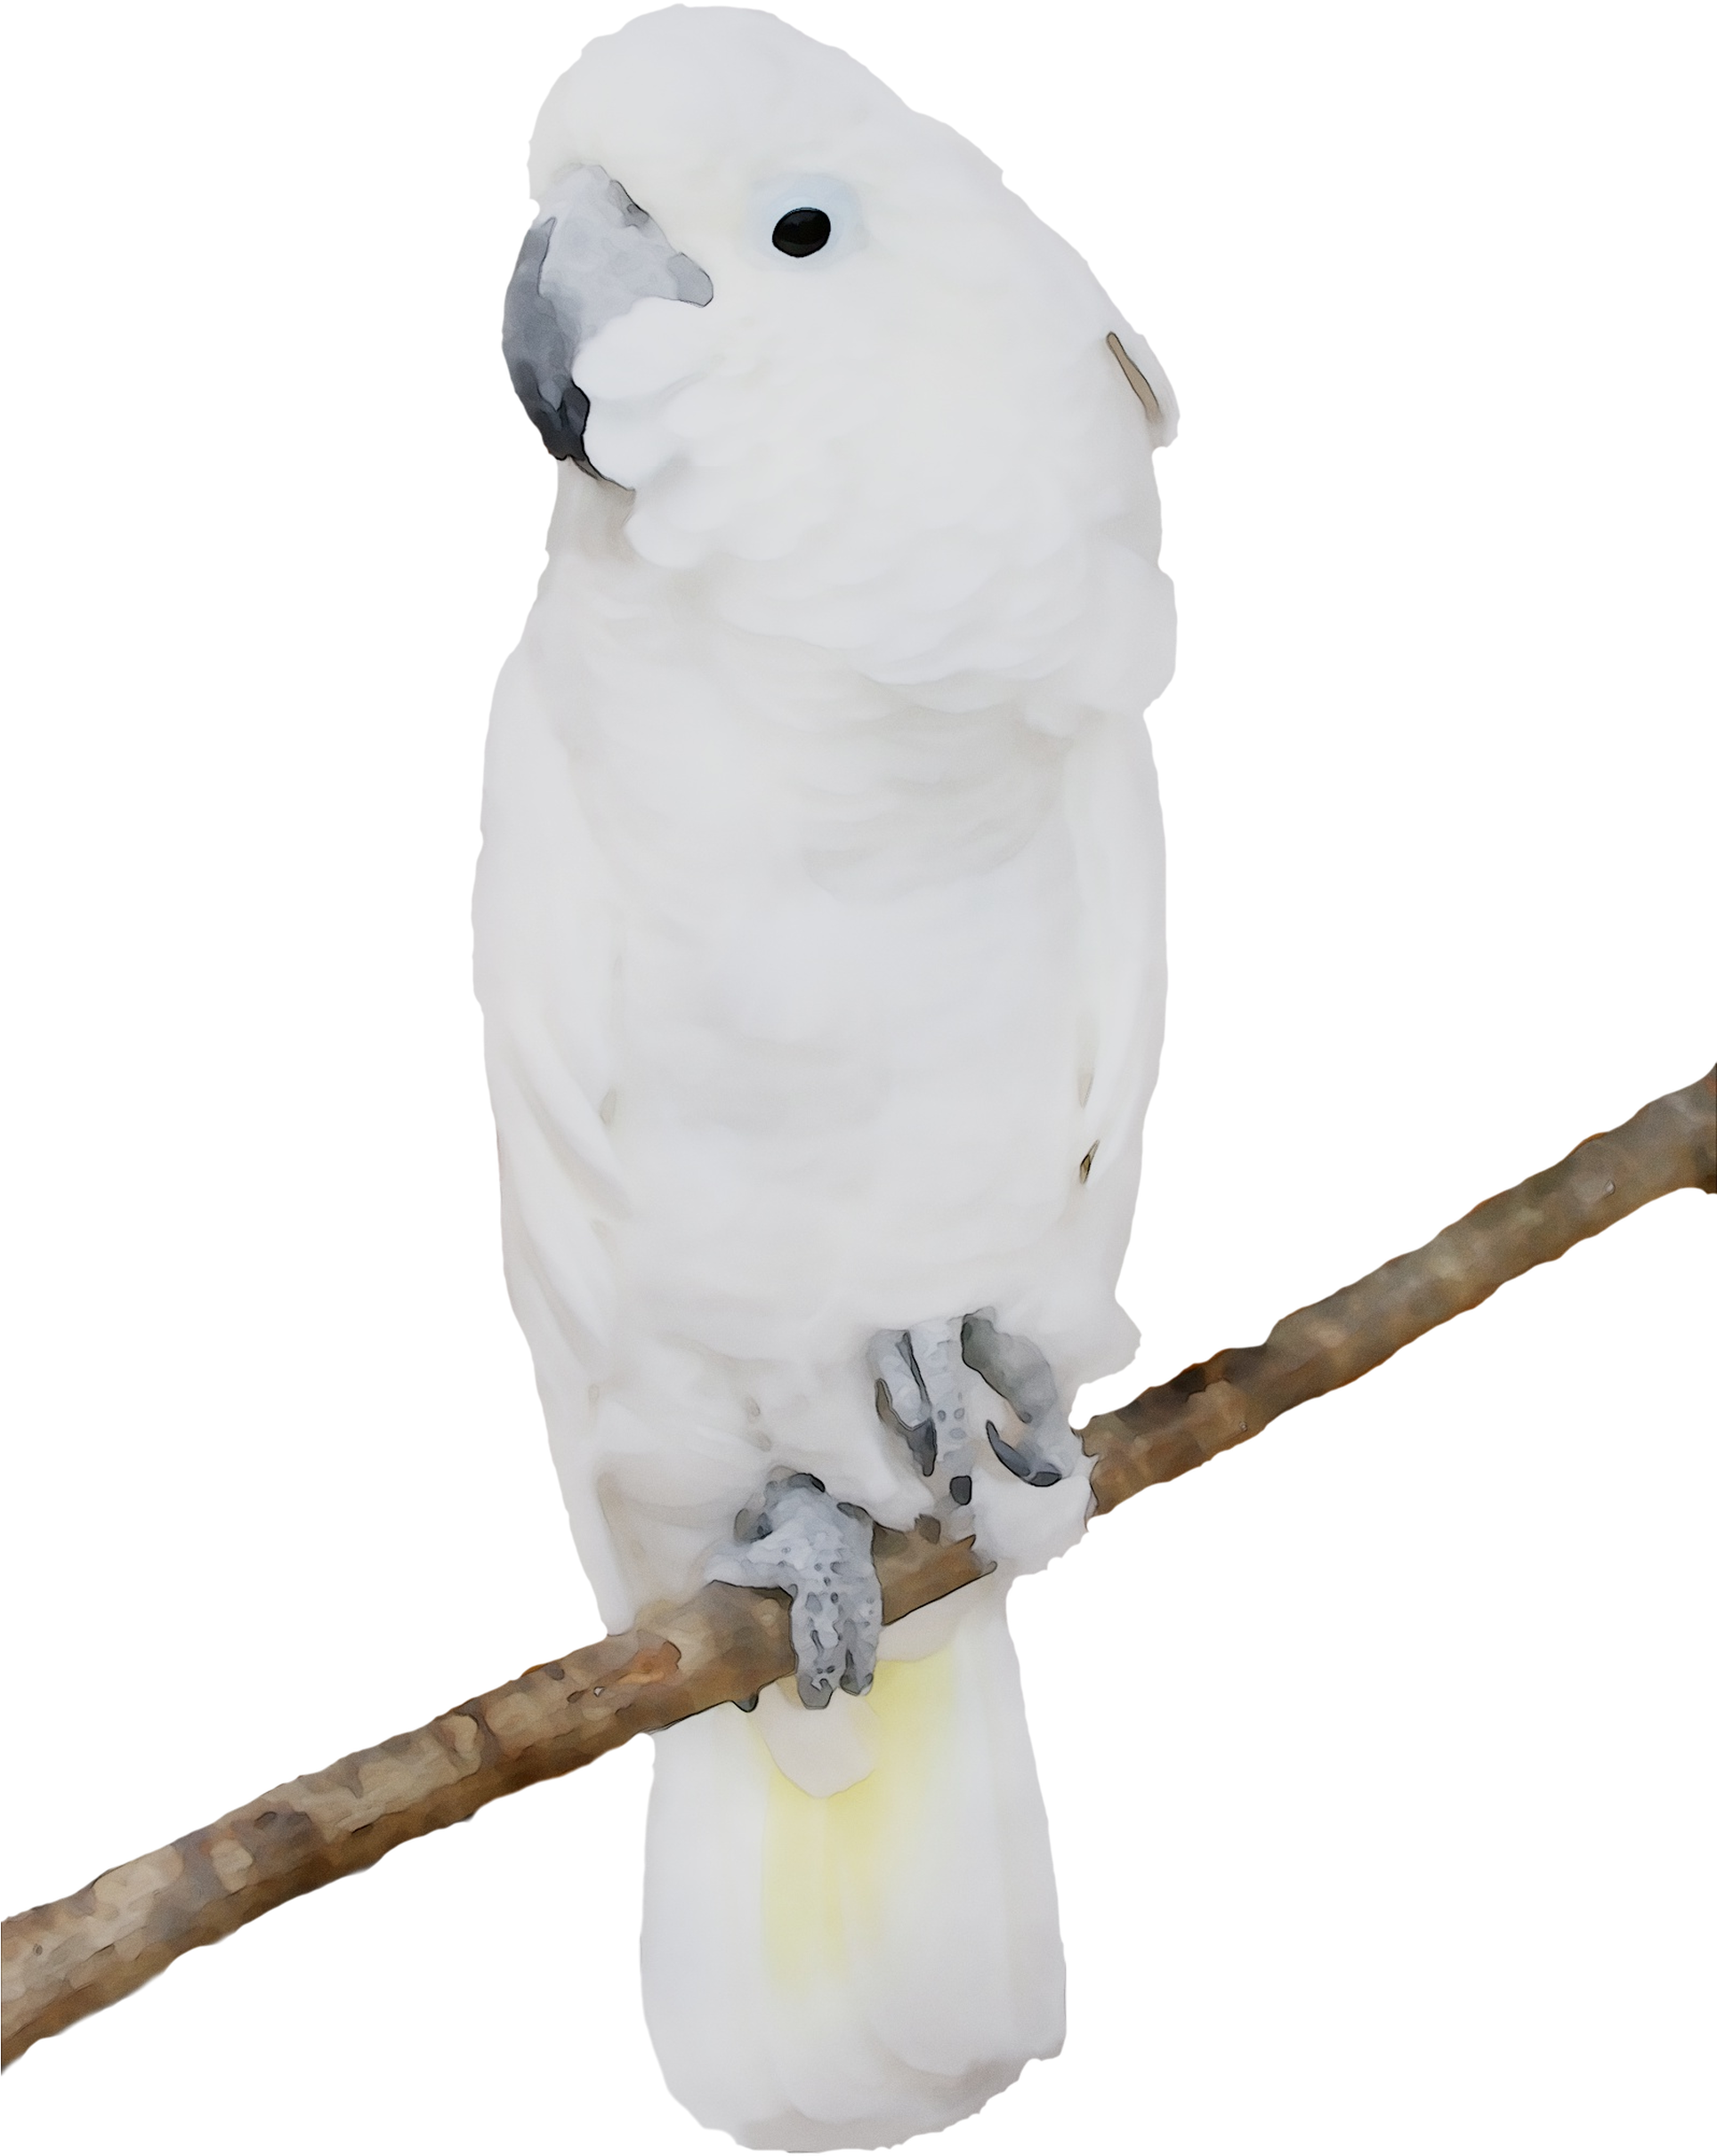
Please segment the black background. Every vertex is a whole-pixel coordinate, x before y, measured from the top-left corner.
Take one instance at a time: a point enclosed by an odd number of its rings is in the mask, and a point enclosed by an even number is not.
[[[158,38],[101,67],[117,142],[81,168],[114,240],[105,294],[47,307],[50,487],[36,577],[60,692],[42,694],[39,881],[25,909],[20,1389],[28,1404],[12,1467],[8,1906],[44,1900],[288,1776],[415,1722],[598,1630],[565,1530],[496,1255],[494,1163],[467,974],[467,902],[487,691],[531,597],[551,473],[496,360],[497,301],[527,214],[522,149],[538,98],[608,12],[351,37],[279,29],[230,61]],[[1147,1336],[1125,1396],[1351,1279],[1712,1061],[1700,963],[1706,768],[1694,698],[1687,305],[1645,218],[1655,181],[1593,114],[1630,110],[1625,84],[1548,83],[1530,56],[1462,61],[1160,32],[1123,53],[1094,19],[1026,36],[928,36],[923,20],[787,10],[985,145],[1154,340],[1185,402],[1185,438],[1160,464],[1183,628],[1180,677],[1153,714],[1172,842],[1172,1019],[1126,1296]],[[1072,1947],[1072,2049],[954,2138],[975,2148],[1133,2105],[1141,2130],[1192,2105],[1208,2126],[1257,2101],[1289,2122],[1357,2120],[1380,2073],[1403,2120],[1423,2120],[1491,2072],[1571,2074],[1590,1998],[1664,1888],[1685,1760],[1662,1684],[1681,1630],[1706,1216],[1685,1196],[1629,1222],[1239,1452],[1131,1506],[1014,1601]],[[8,2091],[47,2118],[186,2105],[246,2137],[399,2113],[464,2132],[546,2112],[578,2136],[597,2104],[650,2146],[695,2139],[659,2089],[635,2013],[635,1898],[647,1751],[638,1747],[266,1919],[25,2061]],[[1549,1993],[1569,2012],[1521,2036]]]

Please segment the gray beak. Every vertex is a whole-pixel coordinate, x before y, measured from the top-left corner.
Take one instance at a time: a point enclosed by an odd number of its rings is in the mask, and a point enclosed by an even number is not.
[[[556,182],[544,200],[542,214],[528,232],[505,295],[503,351],[514,388],[550,453],[600,477],[584,453],[584,438],[590,401],[571,377],[580,344],[643,297],[662,297],[703,307],[714,296],[711,279],[699,265],[674,249],[657,224],[601,166],[580,166]]]

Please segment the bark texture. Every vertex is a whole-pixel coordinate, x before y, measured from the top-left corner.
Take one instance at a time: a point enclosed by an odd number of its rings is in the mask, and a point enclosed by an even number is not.
[[[427,1724],[270,1790],[203,1829],[105,1873],[80,1892],[7,1920],[4,1927],[4,2060],[124,1996],[189,1949],[217,1940],[282,1902],[370,1865],[400,1843],[470,1816],[496,1797],[577,1768],[624,1742],[727,1700],[746,1699],[794,1669],[785,1595],[717,1584],[677,1608],[647,1611],[636,1628],[537,1667]],[[1262,1346],[1223,1351],[1086,1427],[1095,1513],[1106,1512],[1146,1486],[1171,1480],[1253,1435],[1290,1408],[1353,1381],[1409,1342],[1655,1199],[1689,1186],[1717,1192],[1717,1073],[1651,1103],[1617,1130],[1586,1140],[1560,1164],[1479,1206],[1424,1246],[1278,1323]],[[987,1570],[968,1543],[944,1543],[932,1519],[906,1535],[878,1528],[874,1544],[888,1621],[972,1582]]]

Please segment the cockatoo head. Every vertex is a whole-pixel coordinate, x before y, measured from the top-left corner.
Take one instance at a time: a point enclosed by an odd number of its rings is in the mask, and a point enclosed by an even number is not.
[[[1172,664],[1173,600],[1156,563],[1159,521],[1149,452],[1173,433],[1175,409],[1164,373],[1076,254],[1004,187],[997,169],[949,128],[914,112],[854,61],[760,12],[672,6],[593,42],[548,95],[531,147],[532,186],[540,206],[507,296],[506,350],[516,388],[574,487],[605,480],[632,491],[624,538],[641,560],[690,578],[701,602],[739,626],[837,650],[869,675],[959,707],[1036,682],[1102,707],[1136,710],[1162,687]],[[1131,386],[1107,340],[1117,332],[1144,386]]]

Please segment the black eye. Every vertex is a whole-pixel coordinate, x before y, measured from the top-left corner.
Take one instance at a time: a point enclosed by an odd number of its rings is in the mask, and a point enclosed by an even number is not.
[[[786,212],[777,223],[772,233],[772,244],[778,251],[795,258],[809,256],[823,248],[830,239],[832,229],[830,218],[821,208],[800,207]]]

